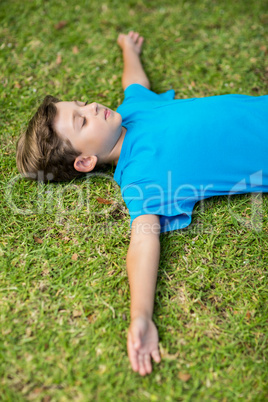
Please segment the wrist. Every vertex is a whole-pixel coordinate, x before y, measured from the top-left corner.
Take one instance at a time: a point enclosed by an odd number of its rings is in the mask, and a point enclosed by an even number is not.
[[[152,313],[144,311],[136,311],[132,312],[131,310],[131,321],[135,320],[137,318],[142,318],[148,320],[152,320]]]
[[[131,45],[133,44],[125,44],[122,50],[123,54],[123,56],[134,55],[136,55],[138,58],[140,55],[139,51],[138,53],[137,50]]]

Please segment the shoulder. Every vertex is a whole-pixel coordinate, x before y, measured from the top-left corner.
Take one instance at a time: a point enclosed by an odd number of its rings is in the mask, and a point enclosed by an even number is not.
[[[125,99],[124,100],[124,104],[125,102],[146,101],[144,102],[153,101],[157,101],[170,100],[174,99],[175,93],[172,89],[160,94],[158,94],[153,91],[147,87],[137,83],[134,83],[130,85],[124,90]]]

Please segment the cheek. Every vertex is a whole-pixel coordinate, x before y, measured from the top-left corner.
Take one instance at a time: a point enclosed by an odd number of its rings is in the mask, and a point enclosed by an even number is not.
[[[104,145],[108,145],[110,136],[109,135],[109,130],[107,126],[101,124],[97,124],[92,127],[92,138],[94,138],[94,142],[98,148],[100,147],[102,148],[106,146]]]

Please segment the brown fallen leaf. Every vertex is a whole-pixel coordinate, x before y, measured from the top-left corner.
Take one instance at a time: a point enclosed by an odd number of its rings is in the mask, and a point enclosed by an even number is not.
[[[45,268],[46,269],[43,269],[41,274],[43,275],[41,276],[45,276],[49,275],[50,271],[49,268]]]
[[[179,372],[178,376],[180,380],[185,381],[183,382],[187,382],[191,377],[191,375],[187,373]]]
[[[72,49],[73,54],[78,54],[79,52],[77,45],[76,47],[75,45]]]
[[[176,360],[178,358],[179,354],[179,352],[178,352],[174,354],[169,354],[167,350],[163,347],[161,343],[159,343],[159,348],[161,356],[163,359],[172,360]]]
[[[33,391],[33,394],[37,394],[41,393],[43,389],[38,387],[39,388],[35,388]]]
[[[56,63],[57,65],[61,64],[62,60],[61,56],[59,53],[57,56]]]
[[[87,316],[87,320],[91,323],[95,322],[97,317],[95,314],[92,314]]]
[[[82,313],[80,310],[74,310],[73,312],[73,316],[74,318],[79,317],[83,314]]]
[[[247,319],[250,319],[251,318],[251,314],[248,310],[246,314]]]
[[[105,204],[111,204],[114,202],[100,197],[97,197],[97,201],[100,203]]]
[[[47,285],[45,283],[41,282],[40,283],[38,289],[42,292],[46,290],[47,289]]]
[[[27,337],[31,337],[32,333],[32,331],[30,327],[27,327],[26,330],[26,335]]]
[[[77,253],[74,253],[71,258],[72,260],[77,261],[78,257]]]
[[[35,236],[33,236],[35,242],[39,244],[42,244],[43,242],[43,240]]]
[[[61,29],[67,25],[67,21],[63,20],[60,21],[54,26],[56,30],[60,30]]]

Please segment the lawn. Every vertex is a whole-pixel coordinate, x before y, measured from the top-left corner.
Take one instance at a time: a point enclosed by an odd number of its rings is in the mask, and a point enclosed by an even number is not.
[[[130,238],[129,215],[113,177],[113,169],[69,183],[53,184],[39,184],[22,180],[16,170],[15,153],[17,138],[43,97],[48,93],[64,100],[95,100],[115,110],[124,99],[121,84],[122,56],[116,41],[119,32],[138,31],[145,37],[142,59],[154,91],[158,93],[174,88],[178,99],[234,93],[258,96],[267,94],[268,80],[268,1],[241,0],[164,1],[74,0],[2,0],[0,6],[0,80],[1,124],[0,179],[1,183],[0,276],[0,399],[4,401],[187,401],[264,401],[268,399],[267,332],[268,196],[262,194],[215,197],[195,206],[192,225],[183,230],[161,234],[161,255],[153,319],[159,331],[162,360],[150,376],[142,377],[131,370],[126,351],[126,336],[130,320],[129,313],[130,297],[125,262]]]

